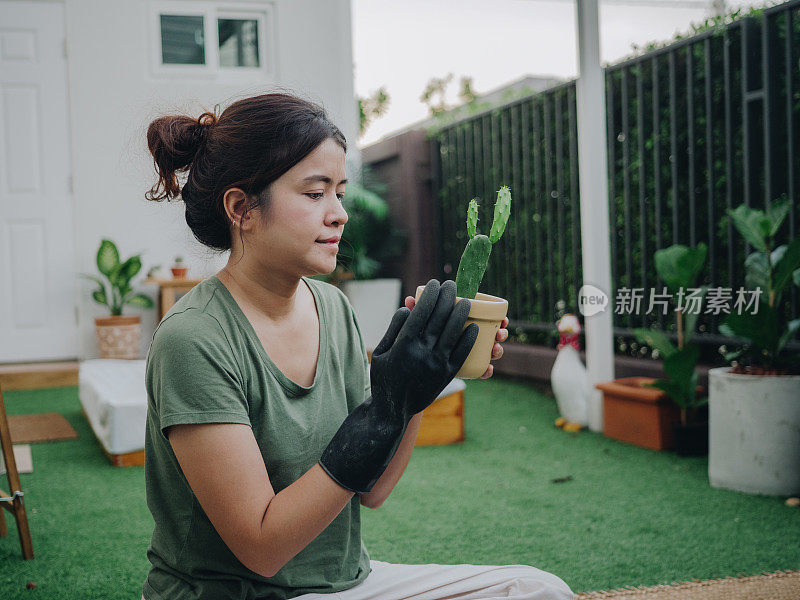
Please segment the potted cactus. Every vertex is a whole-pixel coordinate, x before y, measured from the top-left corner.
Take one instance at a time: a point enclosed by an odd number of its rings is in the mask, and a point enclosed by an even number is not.
[[[178,279],[186,277],[188,271],[188,267],[184,263],[183,257],[179,256],[175,256],[174,263],[171,268],[171,272],[174,279]]]
[[[96,262],[98,269],[108,282],[108,289],[105,281],[95,276],[83,274],[79,275],[97,283],[100,287],[91,293],[94,301],[110,309],[111,317],[95,317],[96,334],[101,358],[138,359],[141,322],[141,316],[122,316],[122,309],[125,304],[141,308],[151,308],[155,305],[151,298],[143,294],[133,294],[130,281],[142,269],[140,255],[135,255],[124,261],[120,261],[119,252],[113,241],[106,239],[102,239],[96,258]]]
[[[712,486],[765,495],[796,495],[800,490],[800,353],[787,345],[800,329],[800,317],[789,320],[780,303],[782,293],[794,285],[800,286],[800,238],[789,239],[787,244],[776,246],[776,237],[791,209],[790,201],[774,200],[765,212],[742,205],[728,213],[736,229],[755,250],[744,261],[746,286],[760,301],[748,310],[730,312],[720,327],[720,332],[732,338],[738,349],[724,352],[725,359],[733,365],[709,369],[709,481]]]
[[[484,293],[477,292],[487,267],[492,245],[501,238],[510,216],[511,200],[510,190],[506,185],[498,190],[494,210],[493,220],[489,235],[477,234],[478,212],[478,199],[472,199],[469,204],[467,214],[467,230],[470,238],[462,255],[457,271],[456,279],[457,291],[456,303],[463,298],[469,299],[471,303],[470,310],[464,329],[471,323],[476,323],[479,327],[478,336],[468,357],[456,376],[462,378],[479,378],[486,370],[490,364],[492,348],[503,319],[507,316],[508,300]],[[418,285],[414,301],[417,301],[425,287]]]

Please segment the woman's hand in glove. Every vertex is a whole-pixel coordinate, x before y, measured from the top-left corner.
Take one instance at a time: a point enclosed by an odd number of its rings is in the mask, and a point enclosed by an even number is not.
[[[441,284],[433,278],[427,284],[413,310],[404,306],[396,311],[386,333],[372,353],[370,369],[372,399],[383,399],[395,414],[403,414],[407,420],[430,405],[455,376],[465,361],[477,338],[478,326],[473,323],[464,328],[470,309],[470,301],[462,298],[456,306],[456,283],[451,279]]]
[[[509,336],[509,332],[507,328],[509,324],[509,320],[506,316],[501,323],[500,328],[496,334],[496,338],[491,353],[490,361],[495,361],[501,358],[504,353],[502,342],[506,341]],[[485,379],[492,377],[494,370],[494,365],[490,363],[485,372],[480,378]],[[405,298],[405,306],[413,311],[415,304],[415,299],[412,295]]]

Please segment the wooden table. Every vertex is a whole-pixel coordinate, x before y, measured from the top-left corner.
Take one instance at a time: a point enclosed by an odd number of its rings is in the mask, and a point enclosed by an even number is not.
[[[167,311],[171,308],[180,297],[206,278],[193,279],[189,278],[170,278],[166,279],[154,278],[147,278],[143,282],[159,286],[159,300],[158,304],[159,316],[159,321],[162,320]]]

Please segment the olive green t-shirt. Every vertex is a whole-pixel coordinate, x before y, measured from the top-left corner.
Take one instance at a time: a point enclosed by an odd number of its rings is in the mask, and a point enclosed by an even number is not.
[[[179,299],[156,328],[146,362],[146,386],[148,398],[145,445],[146,501],[156,523],[147,556],[152,565],[142,588],[146,600],[288,599],[307,593],[331,593],[351,588],[365,579],[371,570],[369,556],[360,535],[360,496],[356,494],[329,526],[272,577],[263,577],[244,566],[221,539],[193,493],[164,434],[165,427],[176,424],[221,422],[249,424],[258,443],[275,494],[294,482],[318,461],[323,451],[348,414],[369,395],[369,369],[363,339],[347,297],[334,285],[303,277],[312,292],[319,316],[320,345],[314,383],[306,388],[287,378],[270,359],[248,319],[223,283],[215,275],[204,280]],[[238,503],[237,490],[229,490],[229,503]]]

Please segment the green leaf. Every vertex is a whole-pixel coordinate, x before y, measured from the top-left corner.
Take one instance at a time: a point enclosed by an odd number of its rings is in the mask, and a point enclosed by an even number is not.
[[[703,267],[707,253],[707,246],[702,242],[693,248],[678,244],[656,251],[654,255],[656,270],[659,276],[664,282],[668,289],[674,294],[681,288],[688,288],[692,286]]]
[[[664,360],[663,366],[670,379],[666,380],[658,380],[659,385],[655,386],[667,392],[675,402],[684,408],[695,406],[696,389],[698,377],[696,370],[696,366],[699,356],[699,347],[695,345],[689,345],[679,350]]]
[[[77,275],[81,277],[91,280],[97,283],[101,288],[105,287],[106,283],[98,277],[90,275],[82,274]]]
[[[154,308],[154,302],[150,297],[143,294],[135,294],[126,300],[123,304],[128,304],[132,306],[143,308]]]
[[[774,237],[779,229],[786,216],[789,214],[791,207],[791,201],[787,198],[781,198],[772,201],[768,209],[767,213],[771,226],[769,234],[770,237]]]
[[[746,353],[749,349],[749,347],[745,345],[733,351],[730,351],[723,353],[723,356],[726,361],[731,362],[739,358]],[[732,332],[728,333],[723,334],[733,336]],[[720,333],[724,330],[720,325]]]
[[[754,247],[762,252],[766,252],[767,248],[767,238],[771,229],[771,223],[769,218],[760,210],[751,208],[743,204],[733,210],[727,211],[732,219],[735,226],[742,236]]]
[[[800,287],[800,269],[797,269],[793,274],[793,278],[794,284]]]
[[[92,297],[96,302],[105,306],[108,306],[105,290],[102,288],[99,289],[92,292]]]
[[[381,220],[388,216],[389,208],[385,200],[375,193],[367,189],[359,183],[352,182],[347,185],[346,193],[344,197],[343,204],[351,204],[357,209],[368,212],[376,219]]]
[[[763,349],[769,351],[776,347],[780,337],[778,329],[778,316],[776,310],[765,303],[761,303],[757,312],[739,314],[731,312],[718,329],[725,335],[739,337],[746,339],[753,343],[759,350]]]
[[[128,282],[141,270],[142,263],[139,254],[130,258],[120,265],[116,279],[118,287],[123,288],[127,287],[129,292]],[[127,291],[121,291],[123,296]]]
[[[700,297],[699,306],[697,312],[684,313],[684,344],[688,343],[692,338],[695,332],[696,323],[702,309],[703,299],[707,293],[709,286],[700,286],[697,291],[690,294],[693,297]],[[685,301],[683,305],[687,305]]]
[[[785,332],[781,336],[779,340],[776,352],[780,352],[783,348],[793,336],[800,328],[800,318],[791,321],[787,323],[787,327]]]
[[[113,241],[107,239],[103,239],[98,251],[96,260],[99,271],[103,274],[109,277],[112,272],[119,264],[119,253],[117,248]]]
[[[767,257],[766,253],[758,251],[754,251],[745,260],[744,264],[745,270],[745,285],[748,289],[752,290],[760,288],[765,292],[768,288],[769,280]]]
[[[661,356],[665,358],[674,353],[677,349],[666,334],[661,331],[642,328],[638,328],[633,331],[638,341],[651,347],[657,349]]]
[[[698,345],[690,344],[679,350],[664,359],[664,370],[669,376],[674,381],[685,387],[691,383],[699,357],[700,350]],[[693,397],[693,391],[690,396]]]
[[[794,273],[800,266],[800,237],[797,237],[788,245],[780,258],[774,265],[773,275],[774,277],[774,284],[773,288],[776,298],[776,303],[785,286],[788,284]]]

